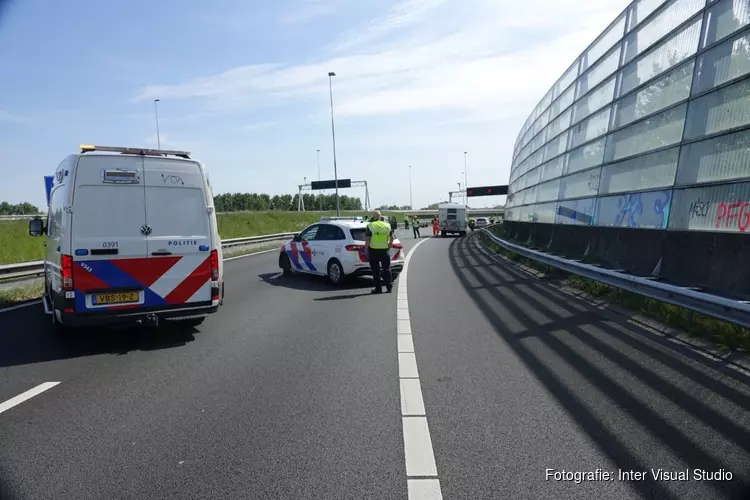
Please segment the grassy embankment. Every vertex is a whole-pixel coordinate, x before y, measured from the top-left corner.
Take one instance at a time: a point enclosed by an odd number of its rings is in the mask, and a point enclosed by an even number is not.
[[[552,274],[560,276],[566,286],[577,289],[598,300],[605,300],[642,314],[668,326],[684,332],[693,337],[704,339],[714,343],[719,349],[750,353],[750,330],[670,304],[618,289],[593,280],[574,275],[567,274],[538,262],[524,258],[493,243],[487,238],[483,240],[487,247],[510,260],[546,274]]]
[[[335,215],[335,212],[237,212],[239,213],[217,215],[221,239],[228,239],[260,235],[297,231],[318,220],[323,215]],[[42,260],[44,256],[44,238],[28,236],[28,220],[0,221],[0,265],[30,261]],[[41,284],[14,288],[10,290],[0,290],[0,306],[41,296]],[[271,248],[275,245],[261,245],[251,250],[242,250],[228,253],[227,257],[256,252]],[[342,212],[342,215],[368,215],[364,211],[357,212]]]

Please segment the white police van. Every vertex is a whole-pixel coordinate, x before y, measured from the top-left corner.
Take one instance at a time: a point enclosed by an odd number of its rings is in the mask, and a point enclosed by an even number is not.
[[[29,235],[46,237],[44,308],[57,330],[67,330],[71,327],[125,323],[158,325],[161,320],[180,321],[180,325],[197,326],[209,315],[216,312],[223,301],[223,256],[214,208],[212,188],[204,165],[191,159],[188,152],[82,145],[80,153],[70,155],[63,160],[52,177],[45,177],[49,210],[46,223],[39,218],[29,222]]]

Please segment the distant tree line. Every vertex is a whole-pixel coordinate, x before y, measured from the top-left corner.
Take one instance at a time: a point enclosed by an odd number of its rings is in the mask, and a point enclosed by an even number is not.
[[[33,215],[41,213],[39,208],[27,202],[16,204],[12,204],[4,201],[0,203],[0,215]]]
[[[271,196],[266,194],[252,193],[228,193],[215,196],[214,200],[216,212],[255,211],[292,211],[297,210],[299,195],[277,195]],[[336,210],[336,199],[334,194],[302,194],[305,210],[322,210],[327,211]],[[363,210],[362,202],[359,198],[339,195],[340,210]]]
[[[407,205],[399,206],[394,204],[392,205],[383,205],[379,207],[378,206],[378,210],[383,211],[407,211],[412,209],[411,206]]]

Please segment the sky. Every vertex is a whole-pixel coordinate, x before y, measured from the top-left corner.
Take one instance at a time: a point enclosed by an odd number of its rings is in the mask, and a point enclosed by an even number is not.
[[[225,192],[296,193],[298,184],[318,179],[318,155],[322,180],[334,178],[328,71],[332,72],[338,177],[368,182],[371,205],[410,205],[410,165],[413,205],[418,208],[443,200],[467,180],[470,186],[507,184],[515,139],[529,113],[569,65],[626,6],[628,0],[264,0],[131,0],[127,2],[23,0],[0,0],[0,149],[0,201],[29,202],[45,208],[43,178],[82,143],[116,146],[157,147],[154,99],[159,99],[158,111],[161,148],[187,150],[208,167],[216,194]],[[504,204],[504,196],[470,199],[471,207]],[[364,188],[351,188],[341,193],[364,198]]]

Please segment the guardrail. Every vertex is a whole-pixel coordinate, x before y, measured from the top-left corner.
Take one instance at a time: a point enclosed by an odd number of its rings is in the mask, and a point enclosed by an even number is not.
[[[38,217],[43,219],[48,216],[45,214],[28,214],[24,215],[0,215],[0,220],[30,220]]]
[[[568,259],[536,250],[531,249],[506,241],[485,229],[481,229],[482,233],[487,235],[492,242],[512,252],[555,268],[637,294],[668,303],[744,327],[750,327],[750,301],[741,301],[704,292],[697,291],[695,288],[678,286],[660,282],[658,277],[652,276],[643,277],[626,274],[624,270],[605,269],[595,264],[587,264],[579,260]]]
[[[44,271],[44,261],[33,261],[14,264],[0,265],[0,280],[13,280],[26,279],[41,275]],[[274,234],[222,240],[222,249],[224,250],[256,243],[270,242],[288,239],[294,236],[297,232],[275,233]]]

